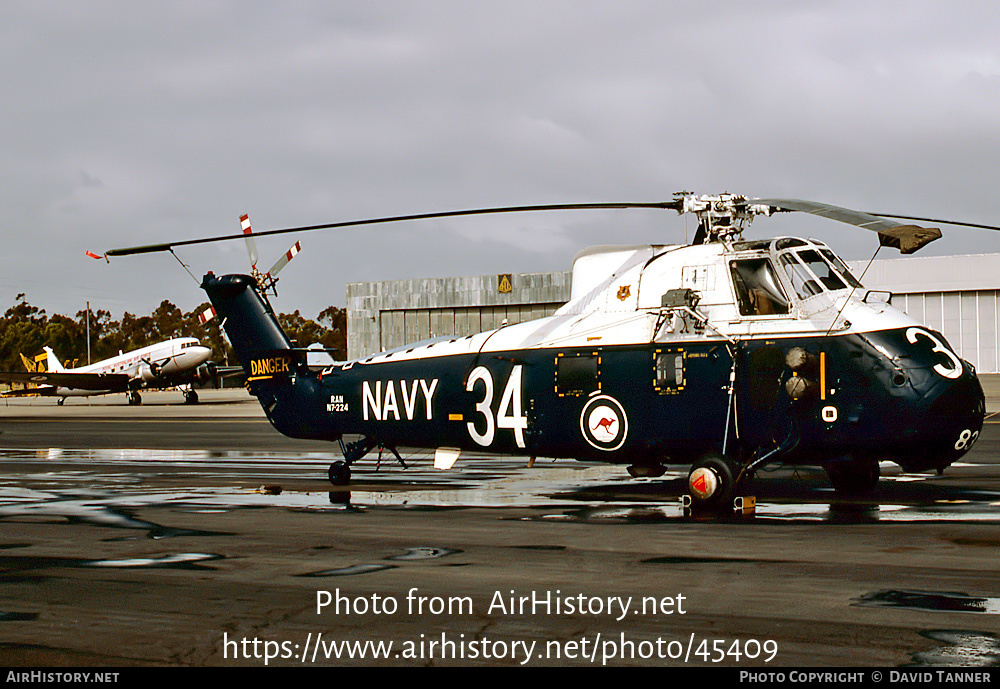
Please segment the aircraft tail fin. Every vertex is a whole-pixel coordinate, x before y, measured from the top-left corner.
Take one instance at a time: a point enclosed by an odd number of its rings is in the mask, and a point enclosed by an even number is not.
[[[58,359],[53,351],[50,347],[46,346],[43,349],[47,356],[46,367],[47,365],[47,371],[56,372],[65,370],[62,364]]]
[[[277,317],[266,298],[260,291],[255,280],[248,275],[229,275],[217,277],[209,272],[203,280],[202,287],[206,291],[230,342],[246,373],[248,382],[282,372],[274,370],[285,365],[281,361],[290,362],[290,358],[281,358],[281,352],[292,349],[291,343],[278,322]]]

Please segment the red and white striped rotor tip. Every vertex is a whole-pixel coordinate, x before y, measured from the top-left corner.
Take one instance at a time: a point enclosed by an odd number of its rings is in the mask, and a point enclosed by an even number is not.
[[[210,307],[198,315],[199,322],[203,325],[210,321],[216,316],[216,312],[214,307]]]
[[[245,241],[249,256],[252,269],[256,271],[256,266],[258,259],[258,255],[248,214],[245,214],[240,217],[241,228],[244,235]]]
[[[275,264],[268,273],[268,278],[275,278],[280,270],[292,260],[297,254],[301,250],[301,246],[300,242],[296,242]]]

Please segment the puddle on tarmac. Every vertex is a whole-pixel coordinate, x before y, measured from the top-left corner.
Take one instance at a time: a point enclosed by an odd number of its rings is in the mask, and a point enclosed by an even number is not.
[[[457,554],[462,554],[463,550],[440,547],[414,547],[406,549],[402,554],[384,557],[384,560],[407,562],[433,560]],[[348,576],[367,574],[396,568],[398,565],[378,564],[357,564],[341,568],[326,569],[298,575],[304,577],[315,577]]]
[[[461,550],[456,549],[429,547],[419,547],[417,548],[409,548],[405,553],[400,555],[387,557],[387,560],[409,561],[416,560],[427,560],[440,558],[455,554],[461,553]]]
[[[198,553],[182,553],[145,558],[131,558],[116,560],[95,560],[82,562],[83,566],[103,568],[202,568],[200,564],[207,561],[223,559],[221,555]]]
[[[913,654],[910,667],[1000,667],[1000,639],[988,632],[953,630],[928,630],[920,635],[944,645]],[[885,590],[862,595],[852,604],[861,607],[885,607],[921,611],[1000,615],[1000,598],[969,595],[965,593],[910,590]]]
[[[388,465],[378,471],[369,460],[355,466],[355,479],[348,490],[330,490],[324,480],[332,455],[325,453],[281,453],[143,450],[52,450],[0,452],[0,521],[78,522],[146,532],[150,537],[160,538],[197,533],[166,528],[134,516],[145,507],[161,507],[194,512],[220,512],[236,509],[274,507],[310,511],[362,511],[369,509],[529,508],[543,511],[525,518],[570,521],[651,523],[687,520],[679,499],[687,469],[678,467],[655,479],[631,479],[622,467],[540,459],[530,471],[522,458],[464,455],[456,472],[434,471],[429,452],[407,458],[410,470]],[[759,497],[753,522],[804,522],[851,523],[945,521],[1000,522],[1000,492],[947,489],[930,483],[932,476],[886,476],[887,493],[895,497],[912,495],[918,504],[875,504],[841,499],[813,472],[802,470],[786,479],[764,478],[772,485],[784,486],[773,499]],[[278,495],[258,491],[260,485],[283,486]],[[304,482],[318,487],[316,491],[289,489]]]
[[[18,555],[0,555],[0,567],[4,573],[3,580],[9,584],[18,578],[13,572],[56,568],[81,568],[85,567],[131,569],[211,569],[201,563],[223,559],[222,555],[199,553],[176,553],[147,557],[94,560],[90,559],[46,556]]]
[[[912,667],[1000,667],[1000,640],[993,634],[971,631],[941,630],[933,630],[920,633],[923,637],[946,644],[940,647],[914,654]]]
[[[320,577],[349,576],[367,574],[396,568],[396,565],[382,564],[359,564],[341,568],[328,569],[297,575],[303,577]]]
[[[964,593],[919,591],[915,590],[886,590],[863,595],[853,603],[860,607],[886,607],[928,611],[963,612],[986,614],[1000,614],[1000,598],[970,596]]]

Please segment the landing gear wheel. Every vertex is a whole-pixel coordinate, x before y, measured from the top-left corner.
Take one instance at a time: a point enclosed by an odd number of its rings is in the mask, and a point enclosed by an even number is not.
[[[709,455],[699,460],[692,466],[688,479],[688,485],[692,499],[692,506],[706,508],[723,508],[731,504],[735,491],[734,469],[728,460],[716,455]]]
[[[59,406],[63,406],[65,401],[65,398],[59,398],[57,401],[57,405]]]
[[[825,469],[832,485],[837,492],[847,496],[860,496],[872,493],[877,485],[880,475],[879,463],[875,459],[859,458],[851,458],[831,462],[826,465]]]
[[[129,405],[140,405],[142,400],[138,392],[128,392],[128,401]]]
[[[334,485],[346,485],[350,482],[351,472],[349,465],[345,462],[339,460],[330,465],[328,472],[329,481]]]
[[[194,390],[184,391],[184,396],[185,404],[197,404],[199,400],[197,393]]]

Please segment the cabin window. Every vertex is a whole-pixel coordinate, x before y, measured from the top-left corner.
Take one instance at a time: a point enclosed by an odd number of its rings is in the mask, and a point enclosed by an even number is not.
[[[686,355],[685,351],[681,349],[671,349],[669,350],[655,350],[654,355],[654,389],[663,394],[670,394],[675,393],[683,389],[686,383],[685,373]]]
[[[789,303],[776,277],[774,268],[766,257],[732,260],[730,267],[736,294],[738,306],[741,314],[747,316],[782,315],[789,313]]]
[[[593,391],[601,389],[600,378],[600,356],[597,352],[577,355],[558,355],[556,359],[555,392],[560,396],[588,394]]]

